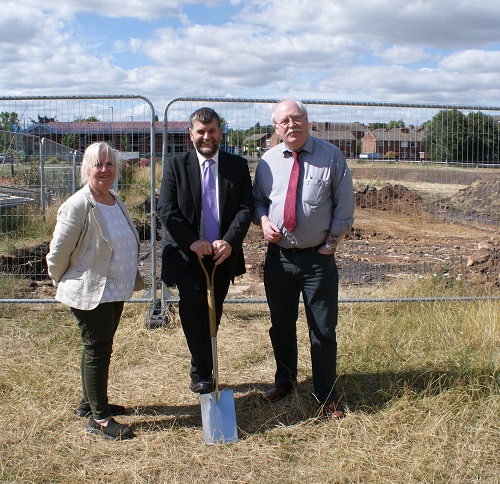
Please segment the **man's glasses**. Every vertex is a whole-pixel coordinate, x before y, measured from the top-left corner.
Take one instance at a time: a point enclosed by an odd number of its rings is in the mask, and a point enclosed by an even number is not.
[[[276,123],[277,124],[285,128],[291,123],[295,124],[296,123],[300,122],[305,115],[305,113],[301,113],[303,114],[298,114],[296,115],[290,116],[286,119]]]

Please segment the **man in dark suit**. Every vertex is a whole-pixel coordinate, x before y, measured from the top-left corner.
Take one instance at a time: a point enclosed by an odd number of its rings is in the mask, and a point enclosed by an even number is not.
[[[230,282],[245,272],[242,244],[253,216],[253,204],[251,180],[247,162],[244,158],[219,150],[222,133],[220,117],[213,109],[204,107],[197,110],[191,115],[189,133],[195,149],[165,161],[158,208],[162,224],[168,232],[163,251],[161,277],[168,287],[177,286],[179,293],[179,312],[182,326],[191,355],[191,391],[199,393],[210,393],[213,389],[211,345],[209,331],[206,283],[198,258],[213,259],[216,269],[214,282],[217,322],[218,327],[221,318],[223,303],[228,291]],[[203,182],[207,177],[211,177],[212,183],[209,189]],[[206,202],[209,192],[213,193],[213,202]],[[215,235],[210,235],[211,226],[215,224]],[[212,215],[213,204],[215,209]]]

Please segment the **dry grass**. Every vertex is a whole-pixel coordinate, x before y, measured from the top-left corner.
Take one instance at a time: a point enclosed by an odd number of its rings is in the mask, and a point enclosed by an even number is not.
[[[339,390],[348,406],[348,418],[338,422],[317,418],[318,406],[313,396],[307,337],[303,314],[300,320],[300,383],[292,397],[271,406],[260,401],[257,393],[273,381],[274,362],[267,334],[269,324],[267,307],[256,305],[227,305],[219,336],[221,382],[234,390],[240,440],[235,444],[208,446],[203,444],[199,398],[188,390],[188,353],[178,321],[158,330],[144,329],[145,306],[128,304],[116,337],[110,380],[110,400],[130,406],[133,414],[118,420],[134,425],[137,438],[127,442],[109,442],[84,432],[85,421],[76,416],[74,409],[80,398],[79,365],[80,343],[76,325],[69,311],[61,306],[3,306],[0,322],[0,475],[4,482],[141,483],[214,482],[218,483],[269,482],[345,483],[352,482],[412,483],[417,482],[496,482],[500,471],[500,399],[499,395],[500,333],[497,316],[500,303],[493,301],[474,302],[341,305],[339,329]]]

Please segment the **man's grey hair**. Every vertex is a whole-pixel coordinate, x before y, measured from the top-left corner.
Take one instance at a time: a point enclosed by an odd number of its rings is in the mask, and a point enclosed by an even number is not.
[[[278,121],[275,114],[276,109],[282,102],[289,101],[295,104],[299,109],[301,113],[307,115],[307,110],[305,106],[302,102],[302,101],[295,99],[288,98],[280,101],[275,107],[272,114],[271,121],[272,125],[274,126]]]

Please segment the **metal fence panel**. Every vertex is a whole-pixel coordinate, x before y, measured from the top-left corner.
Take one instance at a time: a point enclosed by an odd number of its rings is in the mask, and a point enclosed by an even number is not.
[[[55,291],[47,275],[45,257],[55,224],[58,206],[80,187],[80,168],[84,149],[94,141],[105,141],[118,150],[122,161],[122,173],[115,186],[134,218],[142,240],[141,255],[141,271],[148,287],[147,293],[138,295],[137,301],[150,301],[154,306],[156,298],[156,231],[154,184],[156,162],[161,158],[161,122],[156,137],[155,112],[150,100],[140,96],[105,96],[37,97],[0,97],[0,302],[52,302]]]
[[[356,217],[353,229],[338,251],[337,258],[341,279],[341,296],[346,300],[377,298],[381,288],[391,284],[395,285],[394,298],[402,300],[407,297],[405,281],[438,274],[458,280],[466,276],[477,277],[478,282],[500,285],[497,272],[488,273],[480,263],[480,257],[488,259],[490,268],[497,258],[496,239],[499,227],[500,207],[497,197],[499,191],[500,107],[351,102],[306,100],[310,133],[337,145],[344,153],[353,175],[356,200]],[[191,148],[187,128],[190,114],[202,106],[213,107],[224,120],[222,149],[245,156],[252,174],[262,153],[277,143],[271,123],[271,116],[278,99],[175,98],[165,107],[163,129],[163,159]],[[259,228],[251,226],[244,247],[248,273],[238,279],[230,291],[230,301],[264,301],[262,270],[266,247]],[[167,301],[175,300],[175,292],[165,291],[163,298]],[[183,125],[186,133],[183,138],[179,130]]]
[[[405,280],[438,274],[455,279],[472,276],[480,283],[499,285],[497,242],[500,209],[497,195],[499,191],[499,107],[365,103],[307,100],[310,133],[338,145],[347,158],[355,182],[356,218],[353,230],[337,253],[341,279],[341,297],[345,300],[376,298],[380,288],[395,283],[392,297],[401,300],[407,297]],[[46,278],[44,259],[59,204],[79,187],[79,166],[84,148],[96,139],[109,142],[123,154],[125,168],[118,188],[137,222],[143,241],[142,269],[150,290],[138,300],[151,301],[153,309],[158,307],[157,286],[161,247],[157,246],[156,190],[160,187],[161,171],[154,168],[163,151],[163,159],[191,148],[188,130],[189,115],[198,107],[211,106],[224,118],[224,149],[246,156],[252,173],[262,153],[276,142],[270,120],[277,99],[182,98],[172,100],[165,109],[163,122],[155,122],[154,109],[148,100],[140,96],[79,96],[75,97],[13,97],[0,99],[0,302],[53,301],[53,289]],[[258,228],[252,225],[245,242],[247,274],[237,280],[229,295],[231,301],[255,302],[264,300],[262,268],[266,248]],[[175,293],[163,289],[162,300],[175,300]]]

